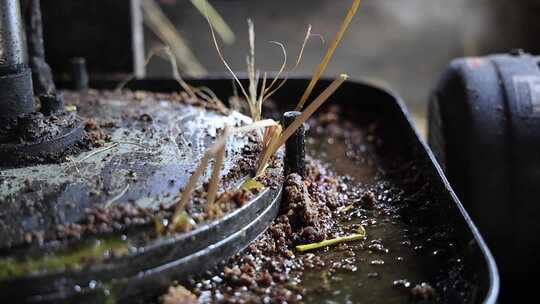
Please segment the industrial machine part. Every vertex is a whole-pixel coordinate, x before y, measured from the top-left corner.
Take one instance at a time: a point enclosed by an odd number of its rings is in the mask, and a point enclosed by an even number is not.
[[[138,95],[130,99],[114,98],[98,98],[87,93],[82,60],[76,60],[69,66],[69,58],[86,57],[92,87],[99,90],[115,88],[119,76],[135,73],[125,68],[138,61],[132,55],[122,56],[115,63],[105,62],[102,49],[83,48],[88,53],[80,53],[81,44],[73,43],[68,56],[64,55],[66,38],[56,34],[69,29],[85,29],[101,38],[99,45],[107,45],[107,35],[100,36],[90,27],[65,25],[71,12],[77,11],[89,1],[70,1],[42,2],[46,52],[55,73],[60,79],[72,81],[59,83],[58,88],[77,88],[79,93],[67,93],[63,100],[59,91],[40,97],[41,110],[37,114],[33,104],[1,131],[0,156],[5,163],[0,163],[0,237],[1,300],[10,301],[55,303],[63,301],[91,302],[113,300],[124,302],[143,302],[153,298],[174,280],[185,280],[211,267],[242,249],[262,232],[277,215],[280,197],[280,187],[266,190],[240,208],[223,217],[200,226],[190,232],[154,238],[148,236],[156,231],[153,223],[128,220],[111,230],[96,230],[80,238],[54,238],[59,228],[77,227],[87,214],[86,210],[130,210],[131,206],[159,210],[163,204],[172,204],[196,165],[193,159],[198,159],[215,137],[216,131],[227,122],[235,123],[246,118],[239,114],[221,115],[165,98],[147,99]],[[378,118],[390,131],[385,138],[399,147],[407,147],[406,161],[421,168],[422,178],[433,192],[433,199],[422,206],[421,215],[410,214],[412,225],[420,223],[452,240],[452,246],[446,252],[445,262],[452,261],[454,267],[449,270],[443,264],[437,279],[451,301],[460,295],[461,288],[473,286],[472,302],[495,303],[498,292],[498,276],[496,267],[488,249],[439,170],[431,155],[412,127],[399,98],[388,92],[366,84],[350,82],[344,85],[332,102],[344,106],[350,115],[363,111]],[[64,155],[58,153],[75,142],[78,137],[66,135],[83,130],[80,124],[72,123],[56,129],[46,123],[52,118],[65,116],[63,101],[77,107],[79,115],[89,120],[102,119],[109,122],[98,126],[112,130],[109,145],[100,148],[87,146],[75,153]],[[136,80],[128,84],[128,89],[154,92],[178,92],[178,83],[173,80]],[[274,97],[279,101],[296,101],[309,80],[297,79],[288,82]],[[190,80],[191,85],[209,87],[224,98],[232,95],[229,78]],[[225,167],[229,169],[236,167],[235,157],[247,143],[241,138],[230,145]],[[99,6],[88,15],[94,24],[103,25],[102,29],[108,29],[107,20],[97,21]],[[68,138],[70,144],[61,142],[51,150],[43,149],[60,138]],[[15,137],[26,140],[22,148],[12,142]],[[54,161],[40,164],[47,153]],[[72,32],[68,37],[74,41],[82,35]],[[301,170],[302,160],[298,158],[296,171]],[[40,49],[35,48],[33,53],[41,56]],[[5,5],[18,2],[6,0]],[[70,73],[76,77],[61,77]],[[360,98],[363,102],[360,108],[357,102]],[[274,174],[281,175],[280,167]],[[23,92],[32,92],[31,86]],[[321,80],[323,86],[330,83]],[[110,253],[103,259],[104,252]]]
[[[516,294],[533,296],[534,292],[532,286],[540,273],[540,265],[535,261],[540,242],[535,232],[540,230],[540,209],[535,202],[540,194],[540,158],[540,71],[538,58],[517,50],[507,54],[456,59],[450,63],[433,94],[429,107],[429,142],[439,162],[444,169],[451,184],[485,237],[497,260],[501,271],[503,300],[511,300]]]
[[[55,93],[50,73],[43,59],[42,42],[40,38],[39,8],[29,9],[38,16],[31,17],[36,31],[36,39],[32,39],[33,52],[32,62],[42,95],[38,95],[42,103],[42,112],[36,112],[36,107],[32,82],[32,71],[29,66],[27,49],[21,14],[21,8],[18,0],[1,0],[0,5],[0,165],[18,166],[27,162],[37,162],[45,160],[52,155],[66,152],[71,147],[82,138],[83,133],[82,124],[75,114],[65,112],[63,108],[62,96]],[[40,79],[40,74],[46,75]]]
[[[174,280],[183,281],[193,274],[199,273],[241,249],[266,228],[278,211],[279,193],[267,191],[259,198],[224,218],[187,234],[168,236],[149,243],[145,240],[145,232],[153,229],[153,225],[141,230],[129,230],[119,234],[99,234],[84,239],[81,246],[71,241],[59,243],[54,247],[33,246],[14,251],[4,250],[2,265],[7,267],[6,259],[15,253],[22,261],[28,256],[50,255],[68,248],[88,248],[84,245],[97,241],[115,247],[115,241],[130,242],[132,249],[126,254],[80,268],[24,274],[14,278],[6,277],[2,282],[4,287],[0,299],[41,302],[76,301],[80,303],[115,299],[121,302],[143,302],[156,296]],[[448,296],[447,300],[459,299],[461,288],[475,286],[471,303],[495,303],[498,292],[498,274],[493,258],[474,225],[452,191],[429,151],[414,130],[399,98],[386,91],[366,84],[351,82],[345,84],[328,103],[341,106],[351,119],[357,118],[360,124],[365,117],[375,117],[387,131],[383,140],[391,144],[407,163],[421,169],[421,182],[429,185],[431,199],[407,215],[411,222],[411,229],[417,226],[424,231],[432,231],[434,236],[442,236],[452,244],[440,258],[444,262],[436,266],[437,280]],[[60,204],[61,208],[41,212],[43,216],[58,214],[53,219],[65,219],[82,214],[75,207],[74,212],[65,213],[72,209],[66,204],[70,197],[86,197],[83,185],[102,177],[106,184],[115,187],[90,200],[103,205],[114,199],[112,205],[121,206],[133,201],[143,205],[156,206],[170,198],[166,193],[178,191],[187,178],[176,166],[194,166],[189,157],[181,162],[158,160],[171,153],[152,153],[153,149],[170,149],[173,140],[162,148],[158,141],[167,134],[167,117],[182,117],[180,104],[177,111],[162,111],[151,102],[145,102],[141,105],[104,100],[97,109],[79,104],[81,115],[114,115],[113,109],[143,114],[144,121],[126,121],[126,126],[137,128],[126,136],[123,126],[116,133],[115,142],[134,142],[136,138],[128,137],[137,135],[149,124],[157,124],[155,137],[143,147],[127,144],[121,145],[114,151],[96,154],[88,158],[90,152],[80,155],[75,162],[81,173],[88,176],[78,177],[74,167],[64,176],[51,181],[44,177],[60,170],[36,172],[29,176],[37,189],[52,188],[50,205]],[[159,92],[175,92],[179,85],[173,80],[148,80],[134,80],[128,84],[129,89]],[[274,96],[278,103],[286,107],[287,101],[296,100],[310,79],[292,79]],[[231,96],[230,79],[189,80],[193,86],[210,86],[218,96]],[[214,128],[216,123],[227,118],[209,114],[200,114],[207,127]],[[66,179],[67,187],[45,186],[51,182],[58,183],[58,179]],[[25,218],[24,223],[32,223],[30,214],[20,213],[10,217]],[[183,130],[197,130],[183,126],[190,121],[186,116],[177,126]],[[163,180],[177,180],[172,188],[163,187]],[[103,88],[113,88],[116,82],[101,82]],[[129,167],[136,171],[137,180],[130,180]],[[164,194],[145,199],[147,191]],[[445,269],[451,261],[457,261],[457,268]],[[208,136],[189,131],[185,136]],[[20,177],[6,183],[24,183]],[[19,171],[7,171],[11,175],[25,174]],[[180,145],[181,155],[190,151]],[[21,190],[18,196],[32,195]],[[331,81],[324,80],[321,87],[327,86]],[[59,164],[68,168],[74,165],[69,163]],[[122,194],[126,182],[131,186]],[[12,203],[13,210],[21,204]],[[2,193],[12,187],[2,188]],[[92,169],[104,165],[104,169]],[[163,174],[173,174],[162,178]],[[363,101],[359,107],[358,99]]]
[[[27,56],[19,0],[1,0],[0,5],[0,119],[0,235],[2,299],[44,302],[79,299],[93,301],[122,289],[114,298],[131,299],[140,294],[148,296],[160,291],[175,278],[183,278],[200,273],[239,251],[266,229],[278,212],[281,187],[265,189],[242,207],[186,233],[156,238],[156,223],[145,221],[133,214],[134,210],[158,211],[173,204],[197,165],[197,161],[214,140],[220,127],[245,123],[250,119],[238,113],[220,114],[175,100],[173,96],[140,100],[135,104],[133,93],[126,98],[97,96],[88,91],[89,77],[85,58],[79,58],[81,45],[69,49],[65,43],[65,35],[55,35],[51,45],[61,45],[62,52],[50,52],[54,69],[59,64],[58,79],[69,79],[68,87],[77,91],[65,94],[58,93],[46,60],[42,34],[40,2],[33,0],[23,1],[30,43],[30,63]],[[97,61],[105,59],[95,49],[89,48],[90,71],[93,75],[104,73],[114,80],[132,73],[140,77],[135,56],[131,51],[135,44],[112,49],[122,58],[115,65]],[[122,216],[122,223],[111,223],[109,228],[96,226],[78,237],[72,234],[84,222],[92,221],[89,211],[106,213],[111,210]],[[238,171],[239,157],[249,141],[245,136],[229,141],[222,175]],[[77,6],[89,6],[87,1],[68,1],[61,6],[54,2],[54,13],[44,1],[44,20],[51,22],[51,15],[74,10],[86,16],[100,15],[101,10],[81,10]],[[82,18],[77,29],[86,28],[81,24],[88,22],[86,33],[115,40],[113,36],[94,31],[96,21]],[[118,1],[122,13],[133,14],[138,1]],[[245,173],[240,171],[226,182],[241,185]],[[83,123],[79,117],[85,117],[88,133],[83,144],[79,142],[83,135]],[[58,30],[60,17],[48,28]],[[128,21],[123,30],[131,31],[130,18],[121,18]],[[108,254],[115,256],[112,261],[99,261]],[[281,166],[268,170],[279,176]],[[67,78],[60,60],[69,67]],[[32,87],[32,71],[37,85],[35,92]],[[98,40],[93,45],[107,44],[106,39]],[[110,146],[100,147],[102,142],[109,142]],[[110,28],[105,21],[100,26]],[[72,27],[61,27],[62,32]]]
[[[0,3],[0,124],[5,126],[22,114],[33,112],[35,108],[33,97],[33,93],[31,73],[28,63],[28,59],[19,1],[7,0],[2,0]]]
[[[171,99],[173,95],[157,96],[147,93],[147,97],[132,94],[124,95],[66,92],[65,101],[71,106],[76,106],[81,117],[85,118],[90,142],[98,143],[105,138],[104,147],[84,146],[77,154],[45,164],[29,164],[24,167],[0,167],[0,248],[3,253],[0,259],[0,273],[3,299],[52,302],[64,299],[98,299],[112,292],[114,297],[127,300],[139,295],[152,296],[174,280],[198,274],[231,256],[246,246],[272,222],[279,210],[280,186],[265,189],[242,207],[213,220],[209,220],[188,232],[161,236],[157,235],[154,220],[160,222],[168,217],[158,218],[159,212],[172,207],[205,152],[213,143],[220,129],[227,125],[235,126],[249,122],[249,118],[236,112],[226,115]],[[228,141],[222,176],[231,186],[240,185],[249,172],[244,172],[238,167],[251,140],[246,136],[235,136]],[[98,219],[115,214],[119,216],[119,222],[108,220],[85,231],[79,228]],[[281,166],[268,170],[278,176],[282,175]],[[112,258],[100,261],[106,251]],[[207,171],[202,179],[207,181],[210,175]],[[60,262],[60,266],[48,263],[52,260]],[[141,215],[137,210],[145,210]]]

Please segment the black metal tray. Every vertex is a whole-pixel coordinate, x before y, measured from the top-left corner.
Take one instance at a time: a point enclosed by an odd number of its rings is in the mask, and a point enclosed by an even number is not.
[[[436,231],[445,231],[453,242],[455,253],[463,257],[465,262],[460,279],[468,280],[467,284],[474,285],[472,303],[496,303],[499,292],[499,275],[495,261],[478,230],[452,189],[430,149],[415,129],[411,118],[401,98],[392,92],[363,82],[347,81],[327,102],[325,107],[337,104],[344,108],[343,112],[347,114],[351,120],[359,120],[366,115],[376,117],[385,124],[385,139],[401,153],[404,159],[420,170],[423,177],[429,185],[434,196],[433,202],[419,210],[418,216],[410,222],[417,222]],[[290,79],[273,98],[281,109],[291,109],[299,99],[309,79]],[[213,79],[189,80],[192,85],[210,87],[220,97],[230,96],[232,91],[232,81],[226,77],[217,77]],[[129,84],[132,89],[159,91],[177,90],[178,86],[174,81],[152,80],[141,80]],[[331,83],[331,78],[320,81],[313,95],[315,96]],[[457,283],[458,279],[447,273],[447,286]],[[453,299],[446,299],[450,304]]]
[[[455,249],[465,261],[463,276],[475,287],[474,303],[486,302],[495,304],[499,290],[499,279],[497,269],[491,254],[475,226],[465,211],[442,173],[431,152],[415,130],[404,106],[400,98],[388,91],[360,82],[349,81],[343,85],[327,104],[337,103],[341,105],[351,117],[360,111],[377,117],[386,124],[388,140],[407,150],[403,151],[414,165],[421,168],[436,196],[429,208],[429,217],[422,219],[426,225],[450,227],[451,238],[455,244]],[[63,301],[93,302],[104,301],[110,297],[125,302],[143,302],[163,291],[173,280],[184,281],[186,273],[202,272],[219,260],[224,258],[243,248],[247,242],[253,239],[264,230],[268,221],[274,218],[278,210],[278,200],[272,200],[260,215],[245,227],[212,246],[192,254],[187,258],[173,259],[165,259],[163,265],[133,265],[138,271],[128,269],[130,274],[121,279],[117,278],[111,281],[93,282],[90,287],[74,286],[44,297],[39,295],[28,299],[28,290],[40,290],[44,293],[52,285],[44,278],[36,282],[31,278],[25,278],[18,282],[0,283],[0,298],[4,300],[23,297],[27,300],[56,302]],[[308,81],[307,79],[290,79],[274,98],[281,106],[293,104],[300,96]],[[162,92],[179,91],[178,84],[173,80],[155,80],[135,80],[128,84],[129,89]],[[232,81],[224,76],[213,79],[188,80],[192,85],[208,87],[225,100],[232,92]],[[94,81],[92,87],[100,89],[112,89],[117,83]],[[323,79],[318,85],[315,94],[331,82]],[[70,282],[66,281],[63,287],[70,287]]]

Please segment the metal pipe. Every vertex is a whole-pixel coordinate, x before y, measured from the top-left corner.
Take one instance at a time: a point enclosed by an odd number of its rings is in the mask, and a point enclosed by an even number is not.
[[[25,38],[23,31],[24,29],[21,16],[21,10],[19,0],[0,0],[0,69],[11,71],[28,64],[28,59]]]
[[[25,28],[28,56],[28,61],[29,65],[32,70],[33,79],[34,93],[37,96],[54,94],[56,90],[51,69],[45,59],[45,51],[43,37],[42,15],[40,5],[40,0],[21,0],[21,13],[25,24]]]
[[[35,110],[35,105],[33,91],[31,70],[28,66],[28,58],[22,20],[19,0],[0,0],[0,127],[10,124],[13,121],[21,114],[32,112]]]

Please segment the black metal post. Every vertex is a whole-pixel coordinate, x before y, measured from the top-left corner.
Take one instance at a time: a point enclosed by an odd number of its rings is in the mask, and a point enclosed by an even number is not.
[[[32,84],[32,77],[31,70],[28,66],[28,58],[22,20],[19,0],[0,0],[0,126],[6,124],[22,114],[35,111],[35,105]]]
[[[285,145],[285,158],[284,162],[285,168],[284,168],[286,176],[292,173],[296,173],[305,178],[306,173],[305,162],[305,128],[302,124],[291,137],[287,141]],[[283,113],[283,123],[286,129],[296,118],[300,116],[301,112],[295,111],[291,111]]]

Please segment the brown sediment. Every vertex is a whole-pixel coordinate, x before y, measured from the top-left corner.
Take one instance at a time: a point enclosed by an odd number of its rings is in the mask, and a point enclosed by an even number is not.
[[[344,233],[332,216],[332,210],[340,204],[336,186],[337,182],[321,164],[312,160],[308,166],[308,176],[304,181],[298,174],[291,174],[286,178],[284,186],[284,199],[280,215],[263,235],[249,246],[246,251],[236,256],[215,276],[209,279],[193,283],[190,287],[203,303],[294,303],[301,300],[304,289],[296,281],[301,275],[302,269],[324,266],[324,262],[313,254],[299,254],[293,249],[295,244],[320,240],[335,235]],[[345,244],[341,250],[349,250]]]
[[[127,227],[138,225],[149,224],[152,218],[145,209],[128,204],[109,206],[108,208],[98,208],[85,210],[85,218],[78,223],[58,226],[56,232],[55,239],[69,239],[73,238],[80,239],[83,235],[94,234],[102,234],[111,233],[116,230],[121,230]]]
[[[174,287],[169,287],[168,292],[161,297],[160,298],[160,304],[197,304],[198,300],[196,296],[188,290],[181,286]]]
[[[311,200],[309,196],[308,189],[301,177],[298,174],[294,173],[287,177],[284,186],[284,199],[282,203],[283,209],[283,215],[280,216],[280,220],[286,222],[291,226],[292,232],[297,233],[293,237],[293,242],[297,243],[302,242],[314,242],[324,240],[327,234],[322,223],[322,217],[326,210],[319,210],[318,204]]]
[[[86,118],[84,122],[85,132],[86,130],[86,135],[85,139],[89,147],[93,147],[95,148],[104,146],[111,141],[112,137],[110,133],[105,130],[105,128],[109,128],[114,126],[114,123],[110,122],[106,122],[101,124],[95,120],[91,118]]]

